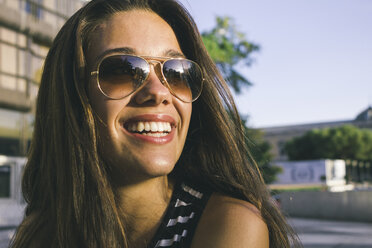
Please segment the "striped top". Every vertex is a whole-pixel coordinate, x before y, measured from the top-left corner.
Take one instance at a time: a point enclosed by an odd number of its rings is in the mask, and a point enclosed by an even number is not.
[[[194,233],[200,217],[211,194],[209,190],[204,189],[200,187],[191,186],[185,183],[176,184],[170,202],[163,219],[155,235],[147,248],[168,247],[190,247]]]

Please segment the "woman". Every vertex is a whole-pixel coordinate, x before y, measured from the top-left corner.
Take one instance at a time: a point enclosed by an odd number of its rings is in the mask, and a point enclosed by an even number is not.
[[[205,50],[194,22],[185,9],[173,0],[93,0],[71,17],[58,34],[47,56],[38,98],[34,136],[23,180],[23,191],[27,206],[25,217],[14,238],[11,247],[238,247],[289,247],[292,239],[296,244],[295,236],[271,201],[256,165],[249,157],[240,120],[227,86]]]

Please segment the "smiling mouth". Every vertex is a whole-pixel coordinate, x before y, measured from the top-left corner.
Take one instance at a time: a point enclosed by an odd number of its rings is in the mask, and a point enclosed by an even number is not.
[[[168,122],[146,122],[141,121],[137,122],[132,122],[125,125],[124,126],[126,130],[127,130],[131,133],[141,134],[142,135],[156,137],[163,137],[168,135],[172,130],[172,124]]]

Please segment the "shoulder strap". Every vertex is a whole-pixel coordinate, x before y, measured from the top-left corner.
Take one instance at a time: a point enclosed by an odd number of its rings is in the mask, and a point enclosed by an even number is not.
[[[208,200],[211,194],[210,190],[183,182],[175,186],[171,200],[164,217],[152,241],[148,247],[186,247],[190,246],[196,227]]]

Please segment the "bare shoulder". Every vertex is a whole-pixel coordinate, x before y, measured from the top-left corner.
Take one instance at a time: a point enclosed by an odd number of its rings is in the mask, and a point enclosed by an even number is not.
[[[207,247],[212,247],[216,248],[228,247],[245,248],[249,247],[260,248],[269,248],[269,237],[267,225],[265,223],[262,218],[259,210],[253,205],[245,201],[227,196],[214,193],[212,194],[202,215],[196,230],[191,246],[192,248]]]

